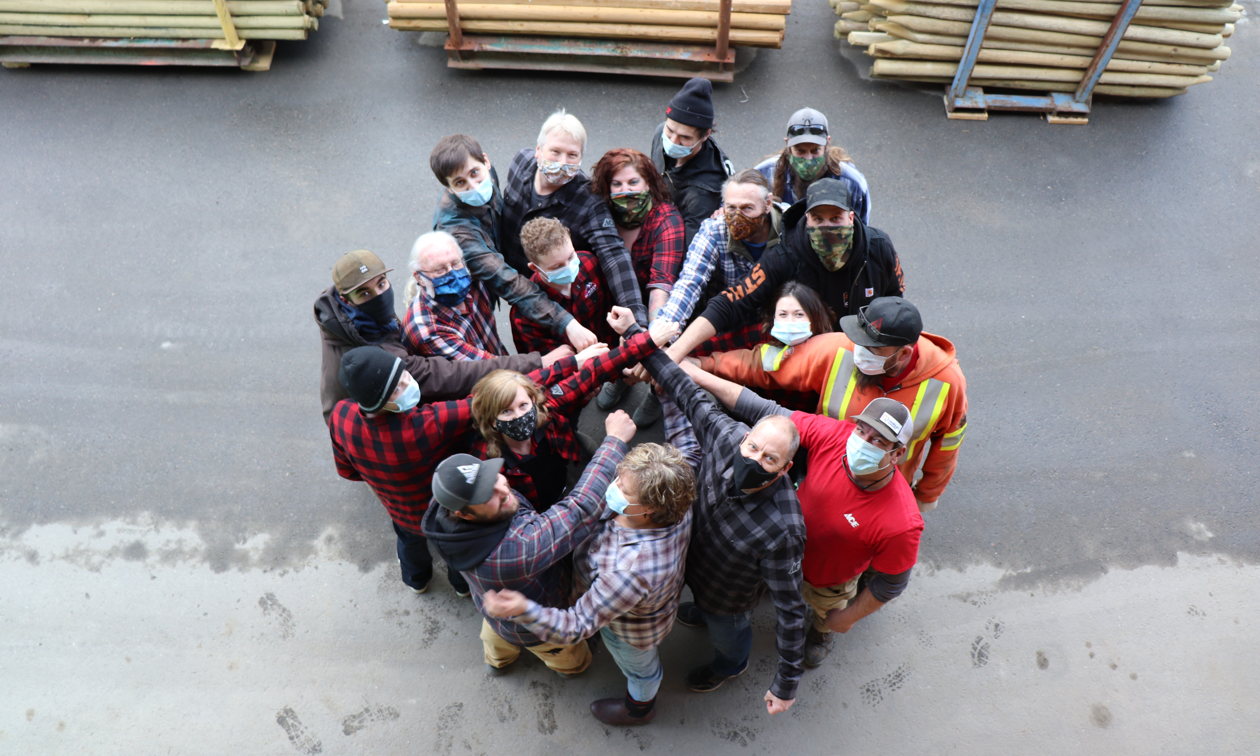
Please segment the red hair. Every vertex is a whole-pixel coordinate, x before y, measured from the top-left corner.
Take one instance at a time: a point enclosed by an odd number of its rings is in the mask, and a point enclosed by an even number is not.
[[[632,166],[646,182],[654,204],[659,205],[670,202],[670,195],[662,177],[648,157],[639,151],[629,148],[616,148],[605,153],[593,167],[591,177],[590,188],[593,193],[608,203],[611,193],[610,185],[613,175],[627,166]]]

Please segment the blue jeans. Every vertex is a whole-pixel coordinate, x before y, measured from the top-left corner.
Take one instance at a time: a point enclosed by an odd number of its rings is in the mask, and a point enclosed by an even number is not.
[[[638,649],[616,636],[608,627],[603,627],[601,633],[605,646],[627,679],[628,694],[636,701],[645,703],[654,699],[656,695],[663,677],[663,671],[656,646],[646,650]]]
[[[752,644],[751,611],[728,615],[715,615],[702,611],[701,612],[709,633],[710,639],[715,649],[715,657],[710,666],[715,673],[726,676],[732,676],[742,673],[748,665]]]
[[[427,540],[423,534],[401,528],[396,522],[392,524],[397,537],[397,553],[400,564],[402,580],[406,585],[416,589],[422,589],[429,584],[433,575],[432,557],[428,549]],[[452,586],[459,592],[468,592],[468,584],[461,574],[447,563],[449,578]]]

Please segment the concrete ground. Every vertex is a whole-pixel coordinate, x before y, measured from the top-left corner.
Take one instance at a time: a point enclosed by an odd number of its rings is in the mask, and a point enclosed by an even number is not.
[[[954,340],[969,382],[970,428],[954,481],[928,520],[918,568],[907,594],[855,627],[821,669],[808,673],[794,709],[771,719],[760,700],[773,672],[772,613],[762,608],[750,672],[708,696],[685,692],[681,673],[708,658],[703,632],[679,627],[662,646],[667,671],[658,721],[641,731],[603,728],[586,712],[592,698],[619,693],[624,681],[605,654],[583,678],[562,681],[528,658],[506,678],[484,676],[473,609],[441,580],[423,597],[398,583],[387,516],[365,487],[336,477],[317,398],[319,339],[309,309],[340,253],[365,246],[401,270],[412,239],[428,227],[437,190],[425,158],[440,135],[472,132],[502,169],[553,108],[567,106],[591,131],[588,163],[614,145],[645,147],[677,82],[581,75],[452,72],[431,40],[383,28],[381,3],[343,0],[308,42],[281,44],[271,72],[45,67],[0,72],[0,286],[0,580],[0,754],[664,753],[1255,753],[1260,665],[1252,648],[1260,543],[1255,490],[1260,384],[1257,236],[1260,184],[1257,3],[1229,41],[1235,53],[1213,82],[1166,102],[1098,102],[1088,127],[1051,126],[1031,115],[999,115],[984,123],[946,120],[939,91],[867,81],[865,59],[833,41],[823,0],[797,0],[783,51],[763,51],[715,95],[719,142],[740,167],[778,149],[786,116],[804,104],[820,107],[872,186],[872,224],[891,234],[928,329]]]

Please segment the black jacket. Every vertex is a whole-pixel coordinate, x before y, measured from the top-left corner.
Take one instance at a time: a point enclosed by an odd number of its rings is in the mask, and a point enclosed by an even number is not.
[[[683,219],[685,228],[685,242],[688,248],[702,222],[710,217],[723,203],[721,191],[722,184],[734,173],[733,164],[710,135],[699,152],[680,167],[676,167],[676,160],[665,155],[661,139],[664,127],[663,121],[655,132],[652,143],[651,154],[654,165],[663,176],[673,202]]]
[[[710,299],[703,315],[720,334],[760,320],[763,311],[780,285],[794,280],[812,288],[833,310],[837,319],[853,314],[876,297],[904,295],[904,282],[900,263],[890,238],[882,231],[865,225],[855,216],[855,230],[849,259],[838,272],[828,271],[811,247],[804,218],[804,201],[800,201],[786,211],[783,218],[784,234],[782,243],[766,253],[743,281]]]

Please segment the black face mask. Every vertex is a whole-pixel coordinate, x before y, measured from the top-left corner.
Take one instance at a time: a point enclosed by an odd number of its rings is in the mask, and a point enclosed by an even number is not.
[[[755,489],[762,487],[778,476],[780,471],[768,472],[757,462],[737,453],[734,461],[732,482],[736,489],[742,490]]]
[[[495,428],[506,436],[517,441],[524,441],[530,438],[537,426],[537,405],[534,405],[523,415],[512,420],[496,420]]]
[[[354,306],[380,325],[384,326],[395,318],[393,289],[390,288],[370,300]]]

